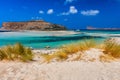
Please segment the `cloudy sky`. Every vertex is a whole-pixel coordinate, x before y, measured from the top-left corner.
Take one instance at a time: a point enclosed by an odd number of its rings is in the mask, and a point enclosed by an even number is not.
[[[41,19],[46,21],[49,22],[60,24],[66,26],[70,29],[77,29],[86,28],[86,26],[102,27],[120,27],[120,0],[0,0],[0,24],[1,26],[2,22],[15,21],[19,21],[36,20],[41,20]]]

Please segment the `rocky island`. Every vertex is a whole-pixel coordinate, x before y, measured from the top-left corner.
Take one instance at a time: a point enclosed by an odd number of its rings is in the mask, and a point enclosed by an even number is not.
[[[61,30],[65,30],[67,29],[63,26],[57,24],[53,24],[48,22],[46,22],[42,20],[34,20],[36,21],[32,21],[20,22],[3,22],[2,26],[2,30],[13,30],[11,31],[20,30],[34,30],[47,31],[56,31]]]

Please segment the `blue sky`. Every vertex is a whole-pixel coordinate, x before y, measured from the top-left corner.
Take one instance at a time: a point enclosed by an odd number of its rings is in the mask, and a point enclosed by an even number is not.
[[[42,19],[48,22],[50,22],[63,25],[70,29],[77,29],[86,28],[86,26],[92,26],[100,28],[109,27],[113,27],[120,28],[120,0],[0,0],[0,24],[2,24],[2,22],[15,21],[22,21],[33,20],[37,20]]]

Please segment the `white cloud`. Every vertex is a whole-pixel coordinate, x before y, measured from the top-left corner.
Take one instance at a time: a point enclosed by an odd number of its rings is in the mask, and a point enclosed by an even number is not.
[[[47,14],[53,14],[54,10],[53,9],[49,9],[47,12]]]
[[[69,13],[74,14],[75,14],[79,11],[74,7],[76,6],[70,6],[70,8]]]
[[[87,16],[94,16],[100,13],[100,11],[98,10],[85,10],[87,11],[84,10],[80,12],[82,13],[80,14]]]
[[[77,14],[78,12],[78,10],[74,7],[76,6],[70,6],[69,11],[68,12],[64,12],[58,15],[64,15]]]
[[[44,11],[40,10],[39,12],[40,14],[44,14]]]

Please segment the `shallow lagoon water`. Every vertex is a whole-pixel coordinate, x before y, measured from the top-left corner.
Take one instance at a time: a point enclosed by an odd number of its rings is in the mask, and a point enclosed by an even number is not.
[[[72,43],[79,41],[84,41],[82,40],[87,39],[94,38],[99,44],[99,42],[103,42],[106,38],[113,37],[113,36],[116,37],[120,37],[120,31],[106,31],[108,32],[102,31],[93,31],[83,30],[79,32],[67,31],[50,31],[52,32],[48,31],[33,31],[17,32],[0,32],[0,47],[10,44],[11,44],[11,45],[16,43],[19,42],[28,47],[31,47],[37,49],[41,49],[47,47],[45,46],[50,46],[52,48],[56,48],[61,46],[64,45]]]

